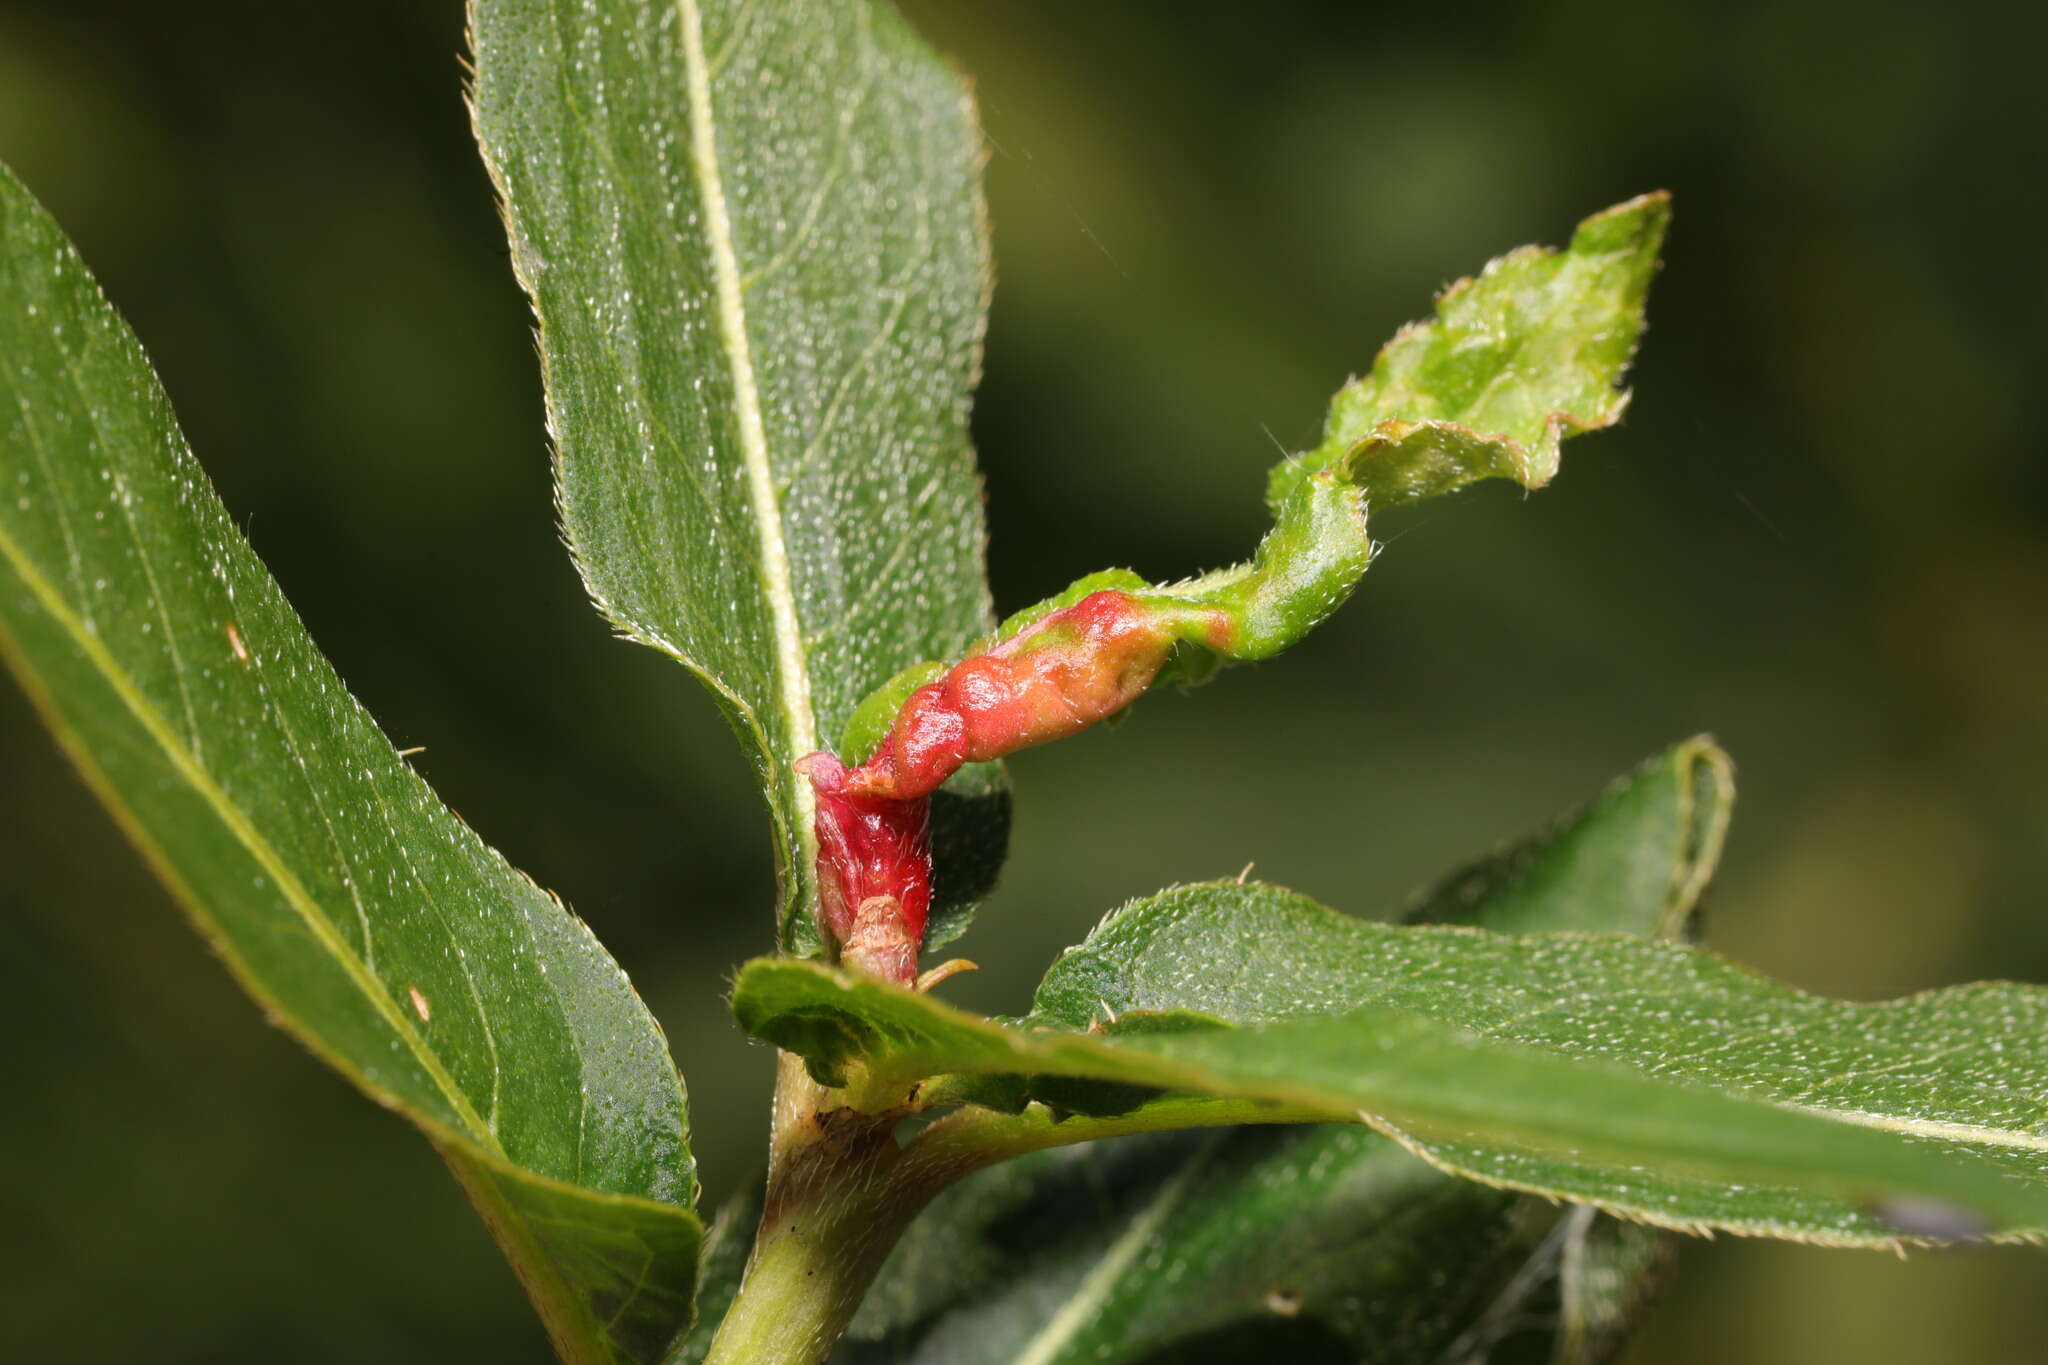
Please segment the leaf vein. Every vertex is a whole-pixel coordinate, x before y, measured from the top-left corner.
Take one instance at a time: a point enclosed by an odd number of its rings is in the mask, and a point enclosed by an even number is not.
[[[783,269],[799,255],[816,225],[828,196],[843,171],[855,121],[867,101],[875,80],[875,52],[871,37],[871,12],[865,4],[855,8],[860,24],[860,81],[844,102],[838,117],[834,143],[825,170],[808,198],[806,209],[789,239],[773,258],[742,277],[741,288],[744,292]]]
[[[285,862],[176,735],[102,643],[28,559],[19,543],[0,527],[0,552],[45,610],[61,626],[179,773],[269,876],[312,938],[329,954],[413,1056],[460,1121],[494,1153],[503,1156],[502,1148],[443,1064],[409,1023],[384,985],[348,948],[315,900]]]
[[[703,44],[702,17],[696,0],[677,0],[682,20],[687,96],[691,118],[689,149],[703,206],[704,231],[711,250],[719,331],[733,383],[743,461],[755,517],[764,593],[770,605],[780,682],[778,698],[791,748],[801,754],[819,748],[788,554],[752,358],[731,217],[721,181],[710,80]],[[807,889],[815,878],[814,798],[807,782],[790,782],[799,856],[794,874]]]

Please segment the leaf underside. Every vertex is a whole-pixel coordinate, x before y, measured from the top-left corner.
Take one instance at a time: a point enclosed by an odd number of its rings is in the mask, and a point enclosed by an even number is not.
[[[908,1234],[834,1360],[846,1365],[899,1361],[921,1365],[1244,1360],[1266,1355],[1291,1361],[1434,1361],[1532,1252],[1553,1209],[1522,1211],[1497,1191],[1443,1176],[1362,1125],[1309,1125],[1152,1134],[1063,1148],[992,1169],[942,1196]]]
[[[650,1360],[689,1315],[699,1235],[684,1098],[660,1032],[619,969],[579,921],[480,842],[410,769],[336,677],[207,484],[134,337],[111,310],[62,233],[10,173],[0,172],[0,650],[94,789],[241,983],[273,1018],[364,1091],[423,1127],[482,1209],[569,1360]]]
[[[502,197],[514,265],[538,316],[563,528],[593,599],[623,633],[682,660],[709,686],[759,772],[774,818],[785,948],[816,951],[811,792],[790,767],[802,754],[831,746],[861,696],[911,659],[956,653],[990,628],[980,491],[966,431],[990,279],[979,183],[980,143],[965,88],[888,7],[837,0],[676,0],[491,0],[473,5],[476,130]],[[936,820],[958,819],[1000,848],[1009,809],[999,773]],[[985,878],[939,866],[937,916],[963,912]]]

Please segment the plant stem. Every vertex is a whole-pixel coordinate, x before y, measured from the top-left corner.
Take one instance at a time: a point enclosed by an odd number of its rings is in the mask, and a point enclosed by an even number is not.
[[[743,1283],[712,1344],[706,1365],[813,1365],[828,1358],[907,1218],[877,1218],[878,1211],[849,1201],[836,1208],[781,1209],[771,1222],[765,1217]]]
[[[827,1359],[902,1233],[936,1193],[969,1172],[1034,1151],[1092,1139],[1165,1129],[1271,1122],[1314,1122],[1332,1117],[1326,1112],[1226,1099],[1178,1098],[1113,1118],[1071,1117],[1057,1121],[1040,1105],[1014,1116],[969,1106],[931,1122],[908,1145],[898,1146],[894,1132],[906,1109],[867,1114],[847,1104],[848,1094],[817,1086],[797,1058],[783,1053],[777,1083],[766,1202],[745,1277],[710,1348],[705,1365],[818,1365]]]
[[[766,1202],[745,1277],[710,1348],[705,1365],[817,1365],[829,1356],[873,1279],[910,1220],[948,1179],[923,1162],[908,1160],[893,1136],[901,1112],[866,1114],[843,1104],[843,1097],[813,1083],[796,1057],[782,1054],[777,1082]]]

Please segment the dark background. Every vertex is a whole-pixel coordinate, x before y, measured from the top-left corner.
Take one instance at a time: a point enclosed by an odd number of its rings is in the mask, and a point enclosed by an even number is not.
[[[1744,796],[1708,926],[1721,950],[1810,989],[1870,999],[1985,975],[2047,980],[2048,496],[2039,376],[2048,352],[2038,8],[1989,3],[1898,10],[1554,0],[1528,5],[920,3],[913,15],[979,82],[1001,279],[976,430],[989,483],[995,593],[1006,610],[1110,562],[1175,575],[1242,556],[1258,532],[1264,466],[1312,439],[1329,393],[1442,284],[1516,243],[1561,240],[1582,214],[1657,185],[1675,190],[1679,213],[1626,426],[1570,446],[1561,482],[1535,498],[1493,487],[1374,525],[1390,548],[1351,607],[1288,658],[1146,706],[1127,726],[1013,761],[1020,813],[1007,884],[963,948],[989,969],[949,990],[972,1005],[1014,1008],[1048,957],[1127,896],[1244,867],[1358,913],[1385,914],[1444,866],[1535,824],[1666,742],[1709,728],[1735,752]],[[723,1019],[730,964],[769,943],[766,825],[732,743],[681,669],[607,637],[555,541],[529,327],[459,103],[461,16],[453,0],[0,1],[0,153],[59,216],[147,345],[222,496],[350,684],[472,825],[591,921],[657,1007],[691,1087],[709,1198],[727,1194],[758,1160],[769,1062]],[[0,683],[0,1355],[25,1361],[537,1361],[546,1348],[484,1233],[425,1145],[259,1022],[66,769],[11,685]],[[1635,1362],[2033,1359],[2048,1328],[2041,1254],[2010,1250],[1897,1259],[1723,1240],[1694,1245]]]

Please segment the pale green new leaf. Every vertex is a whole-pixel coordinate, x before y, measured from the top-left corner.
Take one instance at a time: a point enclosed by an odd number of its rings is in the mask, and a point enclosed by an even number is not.
[[[990,274],[977,178],[981,153],[966,91],[890,9],[861,0],[478,0],[472,5],[475,126],[503,198],[514,264],[538,315],[564,531],[594,599],[622,631],[687,663],[713,690],[759,771],[775,818],[786,946],[815,948],[811,792],[790,764],[833,743],[862,695],[912,659],[955,655],[992,627],[983,567],[981,496],[966,433]],[[962,879],[938,868],[939,916]]]
[[[372,1097],[417,1122],[452,1165],[515,1265],[566,1359],[591,1362],[650,1360],[689,1316],[699,1233],[683,1094],[659,1030],[614,963],[579,921],[485,846],[424,785],[343,687],[208,486],[134,337],[115,315],[58,229],[10,173],[0,174],[0,648],[88,780],[238,979],[272,1017]],[[113,933],[123,908],[101,907]]]
[[[1526,246],[1494,261],[1477,277],[1457,281],[1439,297],[1436,319],[1407,326],[1379,353],[1369,373],[1347,385],[1334,397],[1319,446],[1274,470],[1268,498],[1276,507],[1311,472],[1347,461],[1373,509],[1445,493],[1479,479],[1501,477],[1535,489],[1557,473],[1561,439],[1618,421],[1628,397],[1618,386],[1643,329],[1643,309],[1670,214],[1669,195],[1656,192],[1613,207],[1584,220],[1563,252]]]
[[[1119,1113],[1144,1099],[1144,1088],[1280,1105],[1379,1125],[1443,1168],[1490,1183],[1588,1203],[1646,1222],[1851,1245],[1889,1245],[1975,1217],[2005,1235],[2036,1237],[2048,1224],[2047,1139],[2038,1097],[2048,1085],[2048,990],[1981,984],[1873,1006],[1806,997],[1696,949],[1590,934],[1507,936],[1453,926],[1397,927],[1351,920],[1279,888],[1223,883],[1182,888],[1125,908],[1054,966],[1028,1019],[1009,1025],[956,1011],[928,998],[802,963],[754,962],[743,971],[734,1007],[749,1030],[807,1056],[823,1079],[859,1081],[855,1095],[881,1097],[945,1072],[1008,1079],[943,1083],[940,1090],[1003,1104],[1035,1095],[1063,1109]]]
[[[1642,1281],[1609,1248],[1657,1250],[1669,1234],[1459,1179],[1428,1167],[1385,1136],[1360,1125],[1299,1125],[1126,1138],[1033,1154],[973,1175],[945,1192],[913,1224],[877,1280],[836,1359],[847,1364],[1034,1360],[1043,1364],[1237,1360],[1266,1349],[1292,1360],[1424,1365],[1482,1359],[1503,1337],[1525,1330],[1558,1339],[1560,1361],[1597,1360],[1580,1347],[1619,1341]],[[1647,762],[1548,831],[1457,873],[1421,900],[1416,915],[1521,930],[1588,926],[1667,937],[1679,931],[1714,865],[1733,796],[1726,758],[1706,740],[1689,740]]]
[[[1101,570],[1006,618],[994,639],[1027,650],[1061,645],[1055,614],[1101,591],[1120,593],[1156,648],[1172,653],[1147,661],[1157,678],[1186,686],[1204,681],[1229,662],[1269,659],[1302,639],[1348,599],[1376,554],[1367,526],[1372,509],[1449,492],[1476,480],[1502,476],[1538,488],[1554,475],[1563,438],[1613,423],[1626,403],[1619,384],[1643,325],[1643,307],[1669,217],[1668,195],[1652,194],[1614,206],[1582,222],[1565,252],[1523,247],[1442,295],[1436,320],[1406,327],[1382,350],[1370,375],[1343,388],[1333,401],[1324,441],[1313,451],[1284,459],[1267,477],[1273,525],[1247,561],[1187,579],[1153,584],[1129,569]],[[849,765],[882,761],[888,784],[898,779],[885,743],[913,693],[949,677],[948,664],[931,658],[902,668],[858,704],[840,737],[840,754]],[[982,734],[983,752],[1003,753],[1044,740],[1048,731],[1029,726]],[[1067,699],[1074,724],[1050,732],[1068,734],[1122,708],[1135,696],[1109,689],[1110,712]]]

